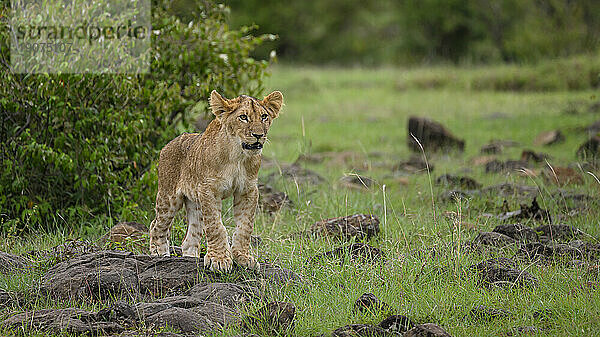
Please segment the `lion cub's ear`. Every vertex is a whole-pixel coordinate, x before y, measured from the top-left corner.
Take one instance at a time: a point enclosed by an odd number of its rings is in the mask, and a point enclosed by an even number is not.
[[[229,101],[229,100],[223,97],[215,90],[214,89],[211,93],[209,101],[211,109],[214,115],[218,118],[219,118],[223,115],[222,114],[231,110],[232,106]]]
[[[274,91],[263,99],[262,102],[263,105],[268,108],[272,118],[276,118],[278,115],[282,105],[283,105],[283,96],[281,92],[279,91]]]

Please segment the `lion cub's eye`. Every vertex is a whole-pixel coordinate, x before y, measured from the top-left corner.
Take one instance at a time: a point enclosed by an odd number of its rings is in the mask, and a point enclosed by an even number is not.
[[[241,121],[246,122],[248,121],[248,119],[247,115],[240,115],[239,118]]]
[[[268,117],[268,115],[266,114],[265,114],[261,115],[261,117],[262,121],[266,121]]]

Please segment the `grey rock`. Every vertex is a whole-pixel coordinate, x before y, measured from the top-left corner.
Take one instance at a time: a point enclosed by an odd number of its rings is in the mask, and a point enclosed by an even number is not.
[[[497,285],[501,286],[505,285],[516,286],[536,286],[538,283],[538,279],[526,271],[518,269],[515,262],[507,258],[495,258],[493,259],[485,260],[478,264],[472,265],[470,268],[476,271],[480,279],[481,284],[486,285]]]
[[[28,267],[28,261],[22,257],[4,252],[0,252],[0,273],[4,274],[13,273],[17,272],[22,271]]]
[[[473,240],[473,244],[477,246],[482,246],[480,245],[486,246],[503,247],[516,244],[516,240],[504,234],[495,232],[480,232],[477,237]]]
[[[538,236],[535,230],[519,223],[515,224],[503,224],[499,225],[494,228],[493,232],[500,233],[510,237],[518,241],[538,241]]]
[[[462,152],[464,149],[465,141],[456,137],[441,124],[435,121],[425,118],[410,116],[408,123],[407,143],[410,150],[420,153],[421,149],[420,143],[426,152],[433,151],[448,151],[454,149]]]
[[[292,303],[286,302],[271,302],[260,308],[254,313],[244,317],[242,320],[242,327],[246,330],[257,330],[275,335],[284,335],[293,332],[295,324],[295,307]]]
[[[379,226],[380,222],[378,217],[376,215],[366,214],[356,214],[348,216],[333,218],[319,221],[311,226],[311,233],[327,236],[337,237],[343,239],[357,238],[358,240],[363,239],[368,239],[378,234],[380,230]]]
[[[451,335],[442,328],[437,325],[433,323],[427,323],[421,324],[413,328],[403,335],[405,337],[451,337]]]
[[[391,313],[392,309],[387,303],[383,302],[377,298],[374,294],[370,293],[364,293],[355,301],[354,308],[353,306],[354,311],[363,313],[366,312],[377,313],[384,312]]]
[[[385,330],[378,326],[367,324],[351,324],[339,328],[333,331],[332,334],[333,337],[380,337],[397,336],[397,334],[393,332],[389,332]]]

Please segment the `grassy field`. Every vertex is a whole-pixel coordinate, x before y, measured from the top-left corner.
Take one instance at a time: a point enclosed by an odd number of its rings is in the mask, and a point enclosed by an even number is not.
[[[470,199],[455,201],[441,198],[448,188],[434,183],[441,174],[468,175],[487,187],[505,182],[538,187],[543,191],[537,201],[555,216],[567,213],[567,201],[550,199],[557,187],[541,177],[512,172],[499,174],[486,173],[484,167],[473,164],[472,159],[480,155],[480,147],[495,139],[512,140],[520,145],[506,148],[498,159],[519,159],[523,148],[550,154],[549,165],[563,167],[577,162],[576,149],[590,136],[580,129],[600,118],[588,108],[600,100],[596,91],[519,92],[482,90],[452,83],[453,79],[469,77],[468,71],[447,68],[407,70],[397,69],[352,69],[275,67],[268,81],[268,89],[283,91],[285,99],[283,113],[273,126],[263,153],[266,159],[261,172],[261,180],[288,194],[294,204],[272,215],[263,212],[257,216],[255,234],[263,238],[263,244],[253,252],[261,259],[276,262],[303,275],[307,284],[270,290],[271,298],[295,303],[297,312],[295,334],[299,336],[328,335],[336,328],[352,323],[378,323],[386,316],[382,313],[358,314],[352,311],[355,299],[369,291],[393,308],[394,313],[405,315],[418,323],[435,322],[454,336],[507,336],[518,327],[537,327],[536,336],[600,336],[600,293],[598,289],[598,275],[590,274],[588,265],[597,265],[598,261],[584,261],[585,266],[575,266],[568,260],[556,258],[548,262],[519,260],[520,267],[539,279],[538,287],[482,287],[470,266],[491,257],[513,257],[517,247],[489,251],[468,249],[467,244],[482,231],[490,231],[503,221],[485,214],[498,214],[505,198],[511,210],[518,209],[519,203],[532,201],[496,195],[481,195]],[[313,256],[346,244],[338,240],[300,235],[318,220],[357,213],[375,214],[381,221],[381,234],[366,242],[385,251],[386,262],[366,263],[325,261],[306,263]],[[435,168],[429,173],[401,174],[393,167],[413,155],[407,147],[407,120],[411,115],[428,117],[440,122],[466,143],[464,153],[427,154],[427,160]],[[96,231],[67,230],[63,233],[39,233],[26,238],[2,238],[0,250],[15,253],[48,247],[82,235],[95,240],[107,231],[111,224],[107,223]],[[298,184],[277,174],[282,165],[293,163],[300,156],[317,156],[325,154],[331,158],[319,163],[300,161],[301,165],[325,177],[327,182],[319,185]],[[577,214],[563,217],[560,222],[575,226],[588,234],[583,240],[597,245],[600,237],[600,216],[597,203]],[[0,289],[23,291],[36,280],[46,267],[41,265],[38,272],[19,276],[0,276]],[[567,190],[599,198],[600,182],[585,169],[578,169],[584,184],[565,186]],[[512,316],[488,321],[469,318],[470,309],[480,305],[510,311]],[[347,189],[338,180],[351,173],[373,178],[377,183],[368,190]],[[532,145],[537,133],[560,128],[566,139],[563,143],[545,147]],[[185,224],[180,216],[173,232],[175,245],[181,242]],[[225,201],[225,224],[232,231],[231,201]],[[148,225],[154,216],[151,207],[146,204],[147,218],[137,220]],[[552,313],[549,318],[534,317],[534,312],[547,309]],[[436,85],[414,85],[420,78],[433,79]],[[537,172],[546,164],[539,164],[532,171]],[[346,153],[344,159],[332,153]],[[266,179],[273,171],[275,179]],[[58,308],[66,304],[50,303]]]

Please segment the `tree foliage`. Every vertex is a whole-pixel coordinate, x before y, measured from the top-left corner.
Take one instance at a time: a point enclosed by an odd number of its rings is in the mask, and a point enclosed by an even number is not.
[[[397,64],[431,62],[463,62],[484,63],[507,62],[535,62],[542,59],[578,54],[597,50],[600,36],[600,2],[593,0],[551,0],[547,1],[529,0],[419,0],[309,1],[284,2],[269,0],[229,0],[234,14],[231,18],[233,26],[256,23],[263,31],[276,32],[280,39],[257,50],[260,56],[275,48],[281,59],[288,62],[325,64],[329,63],[346,64]]]
[[[185,13],[198,20],[192,21],[177,11],[176,3],[161,0],[153,2],[153,60],[150,74],[141,75],[119,74],[16,74],[9,72],[10,62],[7,7],[0,8],[2,20],[0,68],[0,226],[10,233],[34,226],[49,226],[66,223],[74,219],[89,219],[99,214],[108,214],[113,217],[133,218],[140,204],[152,202],[155,194],[155,174],[153,168],[160,149],[177,134],[179,125],[187,128],[191,110],[203,105],[213,88],[232,96],[242,93],[257,95],[262,91],[262,78],[268,62],[250,58],[248,54],[269,36],[251,37],[248,28],[233,30],[226,25],[228,8],[208,2],[193,2]]]

